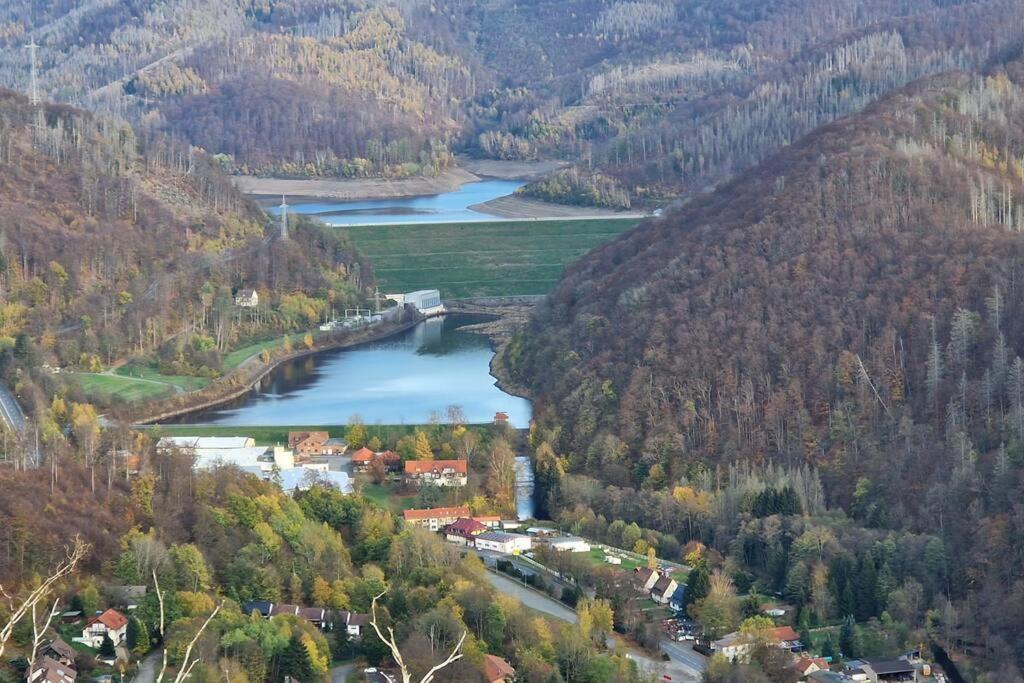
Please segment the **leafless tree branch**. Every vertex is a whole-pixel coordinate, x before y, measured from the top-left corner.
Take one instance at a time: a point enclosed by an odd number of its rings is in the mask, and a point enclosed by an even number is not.
[[[10,614],[7,622],[0,629],[0,657],[2,657],[7,643],[10,638],[15,627],[26,615],[31,614],[35,625],[36,606],[48,598],[51,592],[59,581],[73,572],[81,561],[89,551],[89,545],[83,541],[80,537],[76,536],[73,540],[71,545],[65,547],[65,556],[41,583],[24,597],[19,600],[0,586],[0,595],[6,600]]]
[[[393,628],[387,627],[388,637],[384,636],[378,624],[376,609],[377,601],[386,594],[387,590],[374,597],[371,604],[371,625],[382,642],[389,647],[393,657],[401,672],[403,683],[412,683],[411,675],[405,663],[395,638]],[[468,632],[464,631],[459,641],[445,660],[432,668],[421,678],[419,683],[431,683],[435,674],[442,669],[463,657],[461,650]]]

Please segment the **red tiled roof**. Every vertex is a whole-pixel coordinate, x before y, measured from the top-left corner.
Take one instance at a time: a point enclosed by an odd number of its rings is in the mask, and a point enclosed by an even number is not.
[[[98,622],[103,624],[108,630],[115,631],[127,625],[129,619],[114,609],[107,609],[106,611],[90,620],[87,625],[91,625]]]
[[[390,450],[386,450],[378,454],[384,462],[388,464],[392,464],[400,460],[398,454]]]
[[[463,460],[424,460],[420,461],[406,461],[405,466],[405,474],[421,474],[430,473],[441,474],[443,470],[450,469],[459,474],[465,474],[468,472],[467,461]]]
[[[471,518],[460,518],[446,527],[445,531],[448,532],[467,534],[479,533],[489,529],[485,525]]]
[[[368,463],[375,455],[373,451],[364,446],[357,451],[352,456],[352,463]]]
[[[799,635],[791,626],[783,626],[772,629],[768,632],[770,637],[781,642],[788,641],[799,641]]]
[[[485,673],[486,677],[489,682],[499,681],[507,678],[511,678],[515,675],[515,671],[508,662],[501,658],[493,655],[487,654],[485,657]]]
[[[464,506],[456,507],[445,507],[429,509],[411,509],[403,511],[403,518],[407,521],[419,521],[431,519],[456,518],[469,516],[470,512],[468,507]]]

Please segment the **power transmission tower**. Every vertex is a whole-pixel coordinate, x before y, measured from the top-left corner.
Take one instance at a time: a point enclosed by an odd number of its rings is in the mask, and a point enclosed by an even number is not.
[[[280,235],[281,239],[289,239],[288,226],[288,206],[284,195],[282,195],[282,202],[280,206],[281,213],[280,216],[281,220],[280,227]]]
[[[39,46],[35,44],[34,39],[25,47],[29,50],[30,58],[30,103],[34,106],[40,105],[40,99],[38,89],[37,58],[37,50]]]

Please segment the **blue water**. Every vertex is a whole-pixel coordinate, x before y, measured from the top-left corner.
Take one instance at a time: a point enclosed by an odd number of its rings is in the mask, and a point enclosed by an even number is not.
[[[512,194],[525,183],[519,181],[499,180],[487,180],[466,184],[455,191],[431,196],[355,201],[305,201],[300,198],[288,200],[290,212],[315,216],[328,225],[337,226],[368,224],[448,222],[479,221],[494,217],[492,215],[472,210],[468,207]],[[266,198],[263,202],[268,211],[274,215],[280,214],[278,199]]]
[[[459,330],[460,326],[479,320],[466,316],[451,315],[432,319],[397,337],[348,350],[329,351],[280,365],[255,390],[235,404],[187,417],[189,423],[243,426],[328,425],[344,424],[355,414],[367,424],[425,424],[435,417],[443,422],[447,406],[460,405],[470,423],[491,423],[496,412],[507,412],[514,427],[527,428],[533,410],[529,401],[506,394],[497,387],[488,367],[493,354],[487,337]]]

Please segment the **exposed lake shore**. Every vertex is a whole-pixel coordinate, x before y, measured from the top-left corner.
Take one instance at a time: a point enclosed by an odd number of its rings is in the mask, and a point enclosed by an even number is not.
[[[291,179],[248,176],[234,176],[233,180],[240,191],[246,194],[260,196],[281,196],[307,198],[322,198],[349,201],[368,199],[393,199],[440,194],[457,190],[466,183],[480,181],[479,177],[461,168],[456,167],[445,171],[436,176],[423,176],[393,179],[380,178],[338,179]]]

